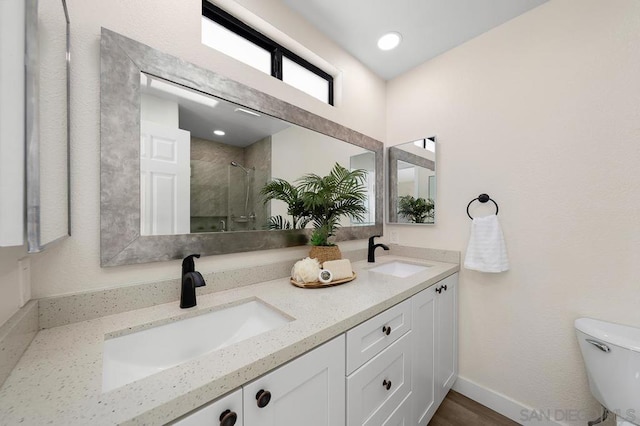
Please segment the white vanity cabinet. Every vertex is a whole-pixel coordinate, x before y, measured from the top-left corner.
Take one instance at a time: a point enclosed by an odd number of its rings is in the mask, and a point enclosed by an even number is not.
[[[458,274],[456,273],[381,313],[317,348],[251,382],[234,392],[185,417],[175,424],[182,426],[208,425],[235,426],[390,426],[426,426],[457,378],[457,292]],[[237,414],[236,422],[222,423],[226,409]]]
[[[345,363],[345,339],[344,334],[248,384],[243,387],[244,409],[244,426],[276,426],[289,425],[312,426],[340,426],[345,424],[345,390],[344,385]]]
[[[422,426],[427,425],[440,404],[452,386],[457,376],[458,371],[457,354],[457,292],[458,274],[456,273],[435,284],[412,297],[413,345],[412,349],[413,361],[412,365],[413,401],[413,420],[410,424]]]

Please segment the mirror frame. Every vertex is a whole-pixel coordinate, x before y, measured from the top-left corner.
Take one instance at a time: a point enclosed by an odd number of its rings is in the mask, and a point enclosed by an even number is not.
[[[204,256],[306,245],[311,230],[245,231],[172,235],[144,236],[140,234],[140,168],[139,164],[140,136],[140,71],[255,110],[366,149],[376,153],[376,204],[375,225],[343,227],[338,230],[336,241],[363,239],[375,234],[381,234],[383,229],[383,143],[379,141],[269,95],[208,70],[152,48],[102,27],[101,40],[101,115],[100,225],[101,245],[101,263],[103,267],[179,259],[191,253],[200,253]]]
[[[388,195],[389,193],[387,223],[394,225],[435,225],[435,215],[433,223],[398,223],[397,205],[398,191],[397,185],[398,181],[398,170],[397,161],[403,161],[417,166],[422,167],[436,171],[436,162],[405,151],[399,148],[400,145],[390,147],[388,150],[388,157],[389,161],[388,168],[389,177],[388,182],[389,186]],[[433,136],[434,141],[437,148],[437,137]]]

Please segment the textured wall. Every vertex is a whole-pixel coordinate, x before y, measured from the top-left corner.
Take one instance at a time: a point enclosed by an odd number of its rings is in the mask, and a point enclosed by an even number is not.
[[[278,0],[245,1],[241,3],[334,65],[342,74],[343,90],[339,106],[333,107],[322,103],[290,86],[200,44],[201,0],[185,0],[178,3],[170,0],[112,1],[86,0],[68,4],[72,25],[73,66],[72,71],[73,96],[72,101],[72,238],[32,258],[34,298],[176,277],[180,274],[180,261],[101,269],[99,265],[99,97],[100,57],[99,52],[100,26],[105,27],[201,66],[208,68],[380,140],[385,137],[384,115],[385,83],[292,12],[288,11]],[[199,258],[198,269],[207,272],[242,265],[248,266],[279,259],[279,250]],[[12,261],[17,269],[17,256]]]
[[[588,391],[584,367],[572,326],[574,319],[583,315],[640,326],[640,183],[638,171],[640,153],[640,1],[553,0],[389,82],[387,110],[389,146],[432,135],[438,135],[438,224],[416,231],[415,227],[387,226],[385,230],[399,232],[400,243],[465,251],[471,224],[465,213],[467,202],[486,191],[498,202],[512,270],[496,275],[462,270],[460,292],[460,375],[536,409],[591,409],[593,415],[598,407]],[[571,421],[577,426],[587,422]]]
[[[260,191],[271,178],[271,137],[266,137],[245,148],[245,157],[246,167],[254,167],[252,183],[250,190],[250,201],[253,207],[250,208],[255,215],[255,220],[251,225],[251,229],[266,229],[267,225],[267,220],[269,216],[269,204],[263,203]]]

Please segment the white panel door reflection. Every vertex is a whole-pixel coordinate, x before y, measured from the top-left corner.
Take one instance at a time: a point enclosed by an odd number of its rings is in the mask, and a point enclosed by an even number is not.
[[[177,128],[165,126],[157,123],[143,120],[141,124],[140,171],[141,217],[141,235],[162,235],[185,234],[190,232],[190,132]]]

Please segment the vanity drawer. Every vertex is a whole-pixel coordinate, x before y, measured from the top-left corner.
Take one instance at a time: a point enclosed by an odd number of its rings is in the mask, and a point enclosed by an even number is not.
[[[403,336],[347,378],[347,426],[379,426],[393,414],[411,392],[411,331]]]
[[[394,342],[411,329],[411,303],[409,299],[397,305],[396,305],[354,328],[350,330],[346,333],[347,363],[347,374],[350,374],[382,350]]]
[[[414,394],[410,393],[401,404],[390,416],[381,426],[414,426],[411,422],[411,404],[413,395]]]

